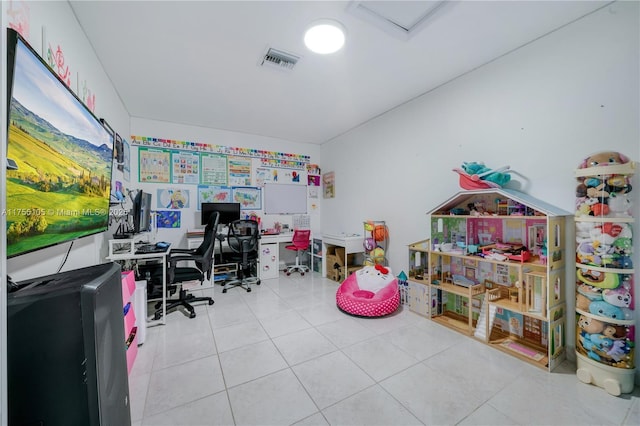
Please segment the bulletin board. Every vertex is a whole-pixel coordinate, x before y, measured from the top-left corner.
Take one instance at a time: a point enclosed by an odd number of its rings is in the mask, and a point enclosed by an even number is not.
[[[167,209],[199,207],[202,202],[239,202],[243,210],[261,210],[266,214],[307,214],[309,193],[307,185],[320,185],[319,176],[309,182],[308,178],[309,156],[296,154],[232,147],[194,142],[145,137],[132,135],[130,143],[138,147],[140,182],[170,184],[165,187],[159,188],[158,199],[166,199],[161,208]],[[178,207],[169,201],[168,195],[177,192],[182,197],[178,199]],[[181,186],[172,188],[172,184]],[[317,165],[313,165],[317,173]]]
[[[144,137],[132,135],[132,144],[138,146],[139,174],[139,182],[150,183],[165,183],[216,186],[244,187],[253,186],[261,187],[264,183],[281,181],[285,183],[307,181],[306,169],[311,157],[303,155],[223,146],[193,142]]]

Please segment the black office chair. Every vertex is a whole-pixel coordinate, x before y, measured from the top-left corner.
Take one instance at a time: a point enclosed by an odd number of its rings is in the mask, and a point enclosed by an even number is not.
[[[260,280],[257,276],[256,266],[258,258],[259,236],[259,226],[258,222],[251,220],[236,220],[229,224],[228,229],[227,242],[231,252],[226,254],[226,261],[238,264],[237,275],[235,279],[225,282],[222,292],[226,293],[229,288],[240,286],[250,293],[252,284],[260,285]]]
[[[197,297],[189,293],[179,284],[189,281],[199,280],[202,286],[206,275],[206,280],[211,280],[212,274],[216,232],[220,213],[214,212],[205,228],[203,241],[197,249],[172,249],[167,259],[167,275],[168,291],[171,292],[172,288],[180,285],[177,299],[166,299],[166,311],[169,312],[179,307],[185,308],[189,313],[189,318],[195,318],[196,314],[192,303],[207,301],[209,305],[214,305],[214,300],[210,297]],[[155,304],[156,310],[153,319],[160,319],[162,315],[162,302]],[[162,279],[161,268],[156,268],[155,272],[151,274],[152,278]],[[185,262],[194,262],[196,266],[177,266]]]

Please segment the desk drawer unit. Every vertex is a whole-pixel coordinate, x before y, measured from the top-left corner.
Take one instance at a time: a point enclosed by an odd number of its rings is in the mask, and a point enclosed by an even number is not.
[[[127,271],[122,273],[122,290],[123,304],[124,326],[125,343],[127,352],[126,351],[127,367],[129,374],[137,354],[138,346],[136,319],[134,304],[134,292],[136,288],[134,273],[133,271]]]
[[[279,276],[279,246],[277,242],[271,243],[261,243],[259,249],[259,278],[262,280],[276,278]]]

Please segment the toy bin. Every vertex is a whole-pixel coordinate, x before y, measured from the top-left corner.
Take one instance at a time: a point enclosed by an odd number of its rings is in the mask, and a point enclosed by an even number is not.
[[[365,256],[365,266],[370,265],[387,265],[386,253],[388,242],[388,229],[384,221],[374,221],[370,220],[364,222],[364,238],[363,245]]]
[[[580,381],[601,387],[610,394],[615,396],[632,392],[634,387],[635,367],[634,274],[632,262],[632,224],[631,178],[636,164],[622,154],[615,152],[600,152],[586,158],[575,172],[577,178],[575,223],[576,229],[576,342],[577,376]]]

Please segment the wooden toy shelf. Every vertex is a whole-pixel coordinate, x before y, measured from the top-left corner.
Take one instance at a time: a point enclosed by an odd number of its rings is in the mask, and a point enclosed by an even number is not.
[[[565,270],[564,224],[569,213],[520,192],[506,189],[460,191],[429,213],[431,238],[409,245],[409,285],[417,287],[422,298],[410,299],[409,309],[439,323],[540,368],[551,371],[565,359],[565,294],[564,290]]]

